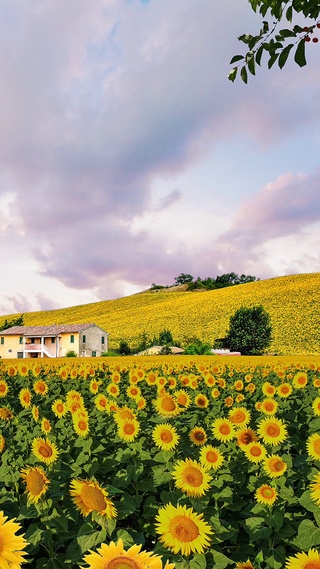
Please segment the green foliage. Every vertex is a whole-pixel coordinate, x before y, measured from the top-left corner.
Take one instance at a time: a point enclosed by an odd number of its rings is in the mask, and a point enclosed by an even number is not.
[[[242,307],[236,311],[234,315],[230,319],[229,330],[224,341],[231,351],[239,351],[244,355],[257,355],[262,354],[271,343],[272,335],[272,328],[269,314],[265,310],[262,305],[251,307]]]
[[[170,330],[165,329],[161,331],[159,335],[159,345],[173,345],[174,343],[172,334]]]
[[[69,350],[68,352],[67,350],[66,357],[77,357],[77,355],[75,351],[73,350]]]
[[[15,326],[23,326],[24,324],[24,316],[23,314],[15,318],[9,320],[6,318],[0,330],[0,331],[8,329]]]
[[[123,340],[121,340],[119,346],[119,354],[122,355],[129,355],[131,354],[131,350],[127,342]]]
[[[192,275],[184,273],[182,273],[177,277],[175,277],[175,285],[178,285],[185,284],[193,282],[193,278],[194,278]]]
[[[207,355],[211,354],[211,348],[210,344],[201,342],[201,340],[196,340],[192,343],[187,345],[184,351],[185,356],[186,355]]]
[[[237,38],[246,46],[247,52],[243,55],[236,55],[231,58],[230,65],[236,64],[229,73],[229,79],[234,82],[239,72],[242,80],[247,84],[248,74],[255,75],[256,71],[256,65],[260,66],[263,53],[267,58],[267,64],[269,69],[277,62],[280,69],[284,67],[293,49],[294,55],[294,61],[301,67],[306,65],[305,45],[309,42],[318,43],[318,38],[315,34],[320,26],[319,20],[320,14],[320,5],[319,0],[294,0],[290,2],[282,0],[248,0],[253,10],[260,15],[262,19],[260,31],[255,35],[246,33]],[[301,18],[303,26],[292,23],[298,14]],[[303,19],[307,19],[304,23]]]

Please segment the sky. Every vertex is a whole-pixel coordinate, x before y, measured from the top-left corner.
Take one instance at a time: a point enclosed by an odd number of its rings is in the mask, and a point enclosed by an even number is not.
[[[60,308],[126,296],[149,288],[152,283],[170,285],[181,272],[204,278],[233,272],[265,279],[285,275],[320,271],[320,42],[306,45],[308,65],[302,69],[290,60],[283,70],[262,65],[246,86],[240,79],[233,84],[227,79],[232,55],[244,52],[237,36],[259,31],[260,20],[245,0],[9,0],[0,0],[0,244],[1,278],[0,315]]]

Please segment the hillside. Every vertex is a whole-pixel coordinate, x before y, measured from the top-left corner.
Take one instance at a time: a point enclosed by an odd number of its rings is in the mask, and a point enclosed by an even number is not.
[[[170,292],[165,289],[158,292],[144,292],[127,297],[56,310],[25,313],[24,318],[25,325],[44,325],[66,323],[94,322],[109,333],[109,347],[118,347],[121,339],[127,341],[130,346],[136,346],[144,333],[151,338],[164,329],[170,329],[175,340],[184,345],[195,337],[211,343],[217,338],[224,336],[228,326],[230,316],[240,307],[261,304],[270,313],[273,329],[273,340],[269,351],[279,354],[320,354],[320,273],[312,273],[281,277],[205,292]],[[10,319],[16,315],[0,316],[0,326],[6,318]]]

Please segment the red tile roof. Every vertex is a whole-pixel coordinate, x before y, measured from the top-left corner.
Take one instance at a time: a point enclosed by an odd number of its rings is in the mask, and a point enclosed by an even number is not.
[[[93,326],[97,326],[93,323],[85,323],[81,324],[55,324],[48,326],[14,326],[5,330],[0,331],[0,336],[7,335],[32,336],[56,336],[62,333],[68,333],[81,332]]]

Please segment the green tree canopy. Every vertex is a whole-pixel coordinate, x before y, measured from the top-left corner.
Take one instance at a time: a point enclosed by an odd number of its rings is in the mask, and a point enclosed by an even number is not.
[[[239,351],[244,355],[257,355],[262,354],[271,343],[272,335],[272,329],[270,317],[262,305],[251,307],[242,307],[236,311],[234,315],[230,317],[229,330],[224,340],[225,345],[229,347],[231,351]]]
[[[316,33],[320,27],[320,0],[249,0],[252,9],[261,16],[261,27],[257,34],[245,33],[238,38],[245,46],[247,52],[243,55],[236,55],[232,58],[230,63],[233,67],[229,74],[229,79],[234,82],[240,70],[240,77],[246,84],[248,80],[248,73],[255,75],[256,71],[256,65],[260,66],[263,54],[267,57],[267,63],[269,70],[276,62],[281,69],[285,66],[290,53],[294,54],[294,61],[302,68],[306,63],[305,49],[307,42],[318,43],[319,39]],[[294,22],[299,19],[299,24]]]

